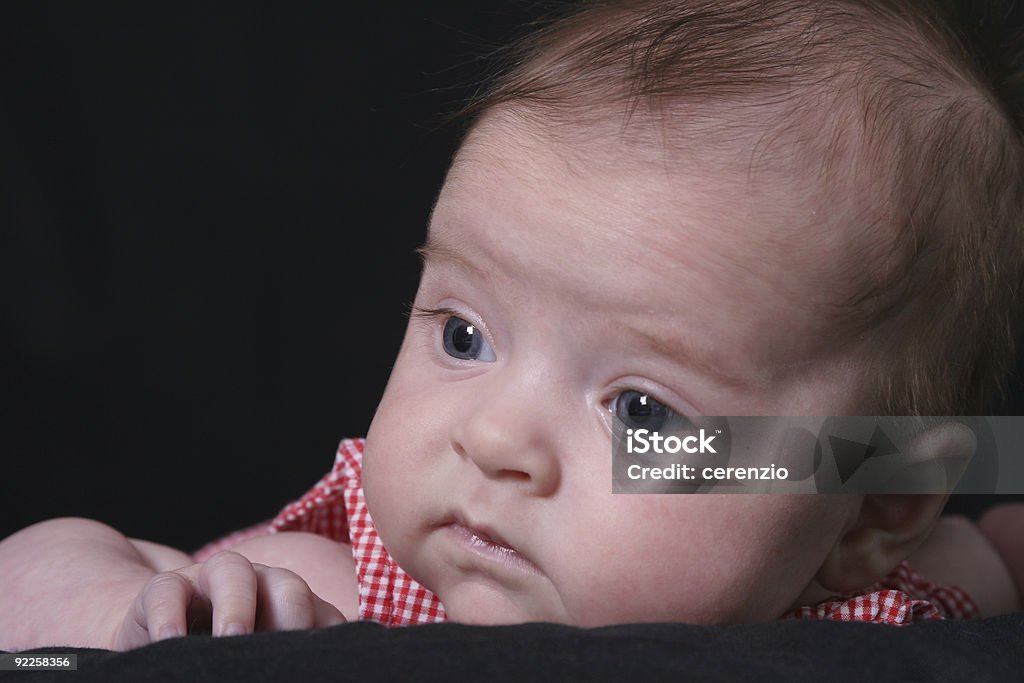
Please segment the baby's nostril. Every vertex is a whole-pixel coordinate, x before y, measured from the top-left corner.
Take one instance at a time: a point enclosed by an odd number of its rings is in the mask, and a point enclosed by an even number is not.
[[[531,478],[529,474],[520,470],[508,469],[502,469],[498,471],[499,477],[522,481],[529,481]]]

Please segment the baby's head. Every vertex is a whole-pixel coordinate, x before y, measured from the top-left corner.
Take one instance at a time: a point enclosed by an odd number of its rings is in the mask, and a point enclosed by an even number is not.
[[[1013,297],[1021,281],[1022,151],[1013,123],[947,32],[901,2],[813,2],[705,1],[598,4],[535,34],[517,63],[475,107],[477,117],[458,152],[435,206],[424,251],[425,269],[405,341],[368,436],[364,478],[368,504],[384,542],[402,567],[437,594],[455,620],[492,623],[543,620],[590,625],[634,621],[740,622],[775,618],[792,607],[866,587],[903,560],[926,535],[943,502],[943,496],[612,495],[611,418],[662,409],[686,415],[810,415],[959,414],[984,412],[1011,359]],[[949,448],[933,435],[927,447]]]

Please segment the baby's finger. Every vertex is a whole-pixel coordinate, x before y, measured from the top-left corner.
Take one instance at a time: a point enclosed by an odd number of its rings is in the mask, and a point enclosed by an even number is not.
[[[204,562],[199,572],[198,581],[200,590],[210,600],[212,607],[211,631],[214,636],[235,635],[252,632],[255,625],[257,590],[257,581],[255,571],[249,560],[240,554],[228,551],[223,551],[214,555]]]
[[[300,576],[289,570],[281,568],[257,565],[259,605],[257,616],[257,629],[262,630],[290,630],[314,628],[317,624],[319,598],[313,594],[307,583]]]
[[[348,622],[340,610],[332,604],[313,594],[314,601],[315,617],[314,628],[324,628]]]
[[[162,572],[153,576],[136,598],[132,616],[135,625],[145,630],[149,641],[156,641],[185,635],[187,631],[186,618],[187,609],[195,595],[195,588],[189,580],[180,574],[172,572]],[[130,631],[126,630],[122,632],[128,637]]]

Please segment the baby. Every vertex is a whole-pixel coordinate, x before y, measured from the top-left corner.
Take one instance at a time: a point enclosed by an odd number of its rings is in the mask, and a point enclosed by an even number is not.
[[[0,543],[0,650],[55,644],[123,649],[197,630],[204,619],[215,636],[371,618],[386,623],[555,621],[590,626],[638,621],[685,621],[704,625],[770,620],[785,615],[854,619],[858,596],[888,591],[910,611],[881,621],[1017,610],[1024,569],[1011,530],[1024,520],[1020,508],[1001,508],[981,521],[934,524],[945,495],[629,495],[611,493],[611,420],[639,415],[983,415],[1014,353],[1010,321],[1021,282],[1024,152],[1010,105],[927,4],[891,0],[618,2],[578,6],[511,52],[509,71],[468,111],[473,120],[433,208],[409,329],[365,441],[343,441],[335,470],[272,523],[225,540],[194,557],[82,519],[53,520],[25,529]],[[950,447],[939,430],[922,443],[938,452]]]

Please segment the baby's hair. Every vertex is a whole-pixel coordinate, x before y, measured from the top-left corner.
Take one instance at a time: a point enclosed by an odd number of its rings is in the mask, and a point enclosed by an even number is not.
[[[862,228],[853,250],[829,271],[839,275],[827,313],[840,322],[843,339],[870,342],[879,359],[871,370],[878,412],[897,415],[986,414],[1004,387],[1021,324],[1020,293],[1024,279],[1024,75],[1020,35],[1006,35],[1011,4],[988,2],[972,26],[957,21],[953,5],[935,0],[638,0],[574,3],[513,45],[505,54],[500,74],[460,113],[471,133],[491,113],[502,112],[568,144],[586,140],[598,127],[615,121],[621,138],[640,149],[703,150],[717,163],[736,161],[752,177],[761,171],[788,184],[829,188],[839,197],[834,207]],[[995,31],[983,39],[968,37],[967,27]],[[778,237],[781,244],[808,237],[795,233]]]

